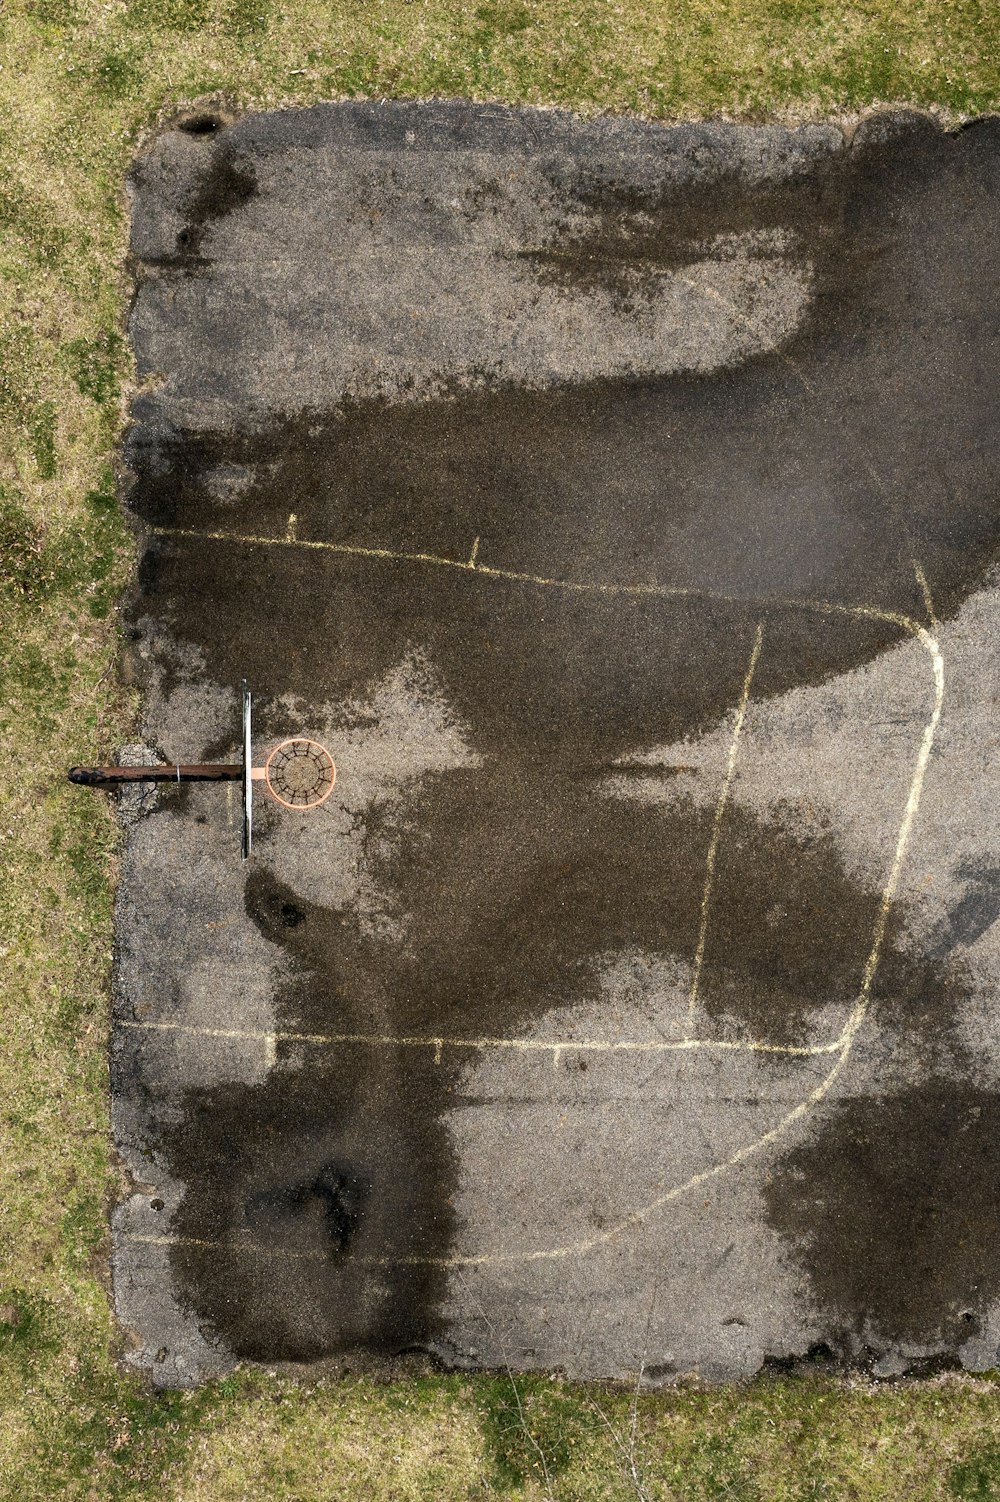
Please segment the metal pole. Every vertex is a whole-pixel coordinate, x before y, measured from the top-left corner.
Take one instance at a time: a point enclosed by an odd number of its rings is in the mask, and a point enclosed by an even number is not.
[[[222,764],[160,764],[148,766],[72,767],[68,773],[69,782],[90,786],[111,786],[141,782],[239,781],[244,775],[242,765]]]

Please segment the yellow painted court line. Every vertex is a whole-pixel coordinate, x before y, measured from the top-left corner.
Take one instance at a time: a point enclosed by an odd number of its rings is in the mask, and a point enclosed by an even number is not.
[[[734,776],[739,747],[753,680],[760,654],[763,636],[763,622],[757,626],[732,736],[725,775],[716,807],[711,837],[706,859],[706,874],[700,910],[698,936],[689,997],[687,1033],[689,1037],[696,1011],[701,973],[703,965],[718,849],[723,818]]]
[[[938,625],[931,593],[927,578],[923,568],[917,559],[913,559],[913,567],[923,598],[928,620],[932,628],[936,629]]]
[[[301,537],[274,536],[159,526],[148,529],[150,536],[227,543],[239,546],[257,546],[327,552],[343,556],[445,568],[499,581],[609,597],[703,600],[760,609],[801,609],[823,614],[878,620],[895,625],[917,638],[923,628],[914,619],[902,613],[865,605],[847,605],[827,600],[778,596],[747,596],[683,586],[668,586],[652,583],[618,583],[567,579],[493,567],[478,561],[478,538],[471,558],[458,559],[421,552],[410,552]]]
[[[804,1058],[838,1052],[844,1045],[841,1035],[830,1043],[803,1046],[770,1044],[753,1040],[719,1040],[694,1038],[642,1040],[563,1039],[558,1041],[494,1036],[440,1036],[357,1033],[327,1034],[212,1027],[167,1021],[120,1020],[116,1025],[130,1030],[232,1040],[260,1042],[272,1058],[277,1043],[285,1043],[324,1047],[355,1046],[432,1049],[438,1062],[443,1049],[478,1051],[493,1049],[525,1053],[627,1053],[689,1052],[702,1049],[726,1052],[752,1052]]]

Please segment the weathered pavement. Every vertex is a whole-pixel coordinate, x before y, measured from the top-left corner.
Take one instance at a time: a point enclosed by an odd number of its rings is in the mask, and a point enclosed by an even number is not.
[[[259,792],[256,855],[241,865],[235,799],[213,786],[123,798],[126,843],[118,915],[113,1080],[115,1135],[135,1188],[115,1213],[115,1293],[136,1362],[164,1384],[189,1383],[239,1360],[382,1359],[422,1350],[449,1364],[561,1368],[571,1375],[734,1377],[811,1351],[892,1373],[936,1359],[992,1367],[1000,1344],[1000,924],[997,744],[1000,125],[983,121],[951,137],[918,118],[872,117],[847,142],[838,128],[660,127],[485,107],[360,104],[183,124],[160,135],[132,174],[137,396],[125,457],[141,551],[127,665],[144,689],[143,755],[183,761],[232,756],[243,675],[257,692],[256,760],[288,733],[321,739],[339,765],[335,795],[315,814],[286,812]]]

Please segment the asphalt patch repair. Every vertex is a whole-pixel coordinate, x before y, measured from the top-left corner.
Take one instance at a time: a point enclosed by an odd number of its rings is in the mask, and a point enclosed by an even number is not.
[[[338,763],[334,794],[315,812],[281,808],[258,788],[254,857],[242,864],[233,788],[196,784],[120,795],[125,844],[118,908],[112,1075],[116,1140],[134,1189],[115,1211],[115,1293],[133,1361],[165,1385],[191,1384],[238,1361],[390,1363],[413,1352],[454,1367],[556,1368],[572,1376],[727,1379],[812,1352],[889,1375],[938,1363],[992,1368],[1000,1347],[1000,1019],[1000,860],[996,758],[1000,413],[1000,122],[985,119],[951,135],[921,116],[873,115],[856,129],[657,125],[483,106],[364,103],[228,119],[202,114],[162,133],[133,169],[133,340],[140,379],[123,460],[141,555],[124,666],[145,693],[140,760],[232,759],[244,676],[256,691],[255,760],[289,734],[318,739]]]

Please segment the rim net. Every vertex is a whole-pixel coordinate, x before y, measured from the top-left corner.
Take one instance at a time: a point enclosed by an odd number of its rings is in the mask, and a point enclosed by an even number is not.
[[[332,757],[320,743],[303,738],[294,738],[281,743],[269,756],[265,770],[265,779],[269,790],[278,801],[288,808],[314,808],[323,803],[333,789],[336,773]]]

